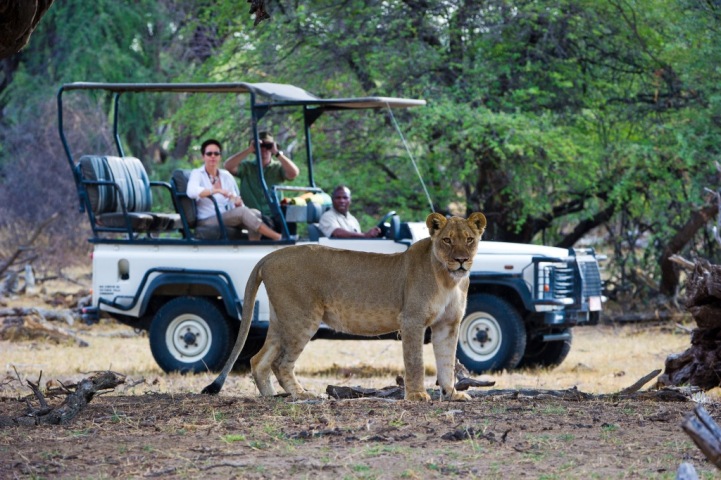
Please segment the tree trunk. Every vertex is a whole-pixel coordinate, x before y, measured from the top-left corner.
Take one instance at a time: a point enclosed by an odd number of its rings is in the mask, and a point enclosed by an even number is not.
[[[694,329],[691,339],[691,347],[682,353],[669,355],[666,360],[664,373],[659,379],[660,385],[692,385],[708,390],[721,385],[721,266],[711,264],[702,259],[697,262],[687,281],[687,296],[685,306],[692,315],[698,328]]]
[[[660,289],[660,293],[670,297],[675,295],[679,282],[679,271],[677,266],[670,259],[671,256],[678,253],[682,248],[690,242],[698,230],[704,226],[712,218],[718,214],[718,204],[714,203],[715,204],[703,206],[700,210],[693,212],[686,223],[667,244],[660,259],[661,274]]]
[[[4,58],[19,52],[28,42],[31,34],[37,25],[41,18],[46,12],[53,2],[53,0],[0,0],[0,58]]]

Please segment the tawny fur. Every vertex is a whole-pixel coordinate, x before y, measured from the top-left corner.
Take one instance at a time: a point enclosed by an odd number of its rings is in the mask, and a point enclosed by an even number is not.
[[[204,389],[202,393],[218,394],[243,347],[249,331],[256,295],[261,282],[265,284],[271,306],[271,317],[265,345],[251,360],[251,372],[262,396],[276,395],[270,378],[273,371],[281,387],[294,398],[313,398],[298,382],[294,373],[295,362],[322,322],[339,332],[371,336],[400,331],[402,342],[405,371],[405,399],[410,400],[431,400],[423,386],[424,372],[422,350],[425,328],[432,328],[432,340],[442,398],[452,400],[469,400],[469,395],[455,390],[453,380],[456,347],[460,320],[465,311],[470,268],[486,225],[486,219],[482,213],[473,213],[467,220],[459,217],[446,218],[434,212],[426,220],[431,237],[415,243],[406,252],[389,255],[342,250],[313,245],[289,247],[274,252],[261,259],[251,273],[246,288],[241,326],[234,349],[218,378]]]

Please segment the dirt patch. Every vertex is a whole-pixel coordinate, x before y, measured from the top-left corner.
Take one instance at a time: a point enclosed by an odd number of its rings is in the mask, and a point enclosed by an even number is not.
[[[156,394],[97,397],[69,427],[8,427],[0,430],[0,477],[27,476],[42,478],[160,477],[169,478],[430,478],[452,477],[463,478],[673,478],[680,463],[690,461],[701,475],[711,478],[717,472],[679,427],[693,403],[567,401],[511,396],[460,403],[434,402],[429,404],[371,399],[295,403],[283,398],[273,398]],[[0,398],[0,415],[19,416],[25,406],[16,399]],[[721,412],[718,405],[705,405],[715,419]]]

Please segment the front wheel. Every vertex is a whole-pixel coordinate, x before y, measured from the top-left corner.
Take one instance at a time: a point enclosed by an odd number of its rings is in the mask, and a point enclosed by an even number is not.
[[[514,369],[522,359],[526,345],[526,334],[523,321],[517,310],[507,301],[497,296],[486,294],[473,294],[468,297],[466,313],[460,324],[457,351],[457,358],[469,371],[479,374],[485,372],[489,372]]]
[[[164,304],[158,311],[152,321],[149,331],[150,348],[154,358],[160,367],[166,372],[194,373],[220,370],[227,359],[232,346],[233,334],[231,326],[221,311],[210,301],[197,297],[178,297]]]

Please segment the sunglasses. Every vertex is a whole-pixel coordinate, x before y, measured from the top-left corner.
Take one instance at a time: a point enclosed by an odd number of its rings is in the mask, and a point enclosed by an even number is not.
[[[262,143],[260,144],[261,148],[268,149],[272,149],[274,145],[274,143]]]
[[[204,153],[206,154],[204,155],[209,156],[221,156],[221,152],[217,151],[209,151]]]

